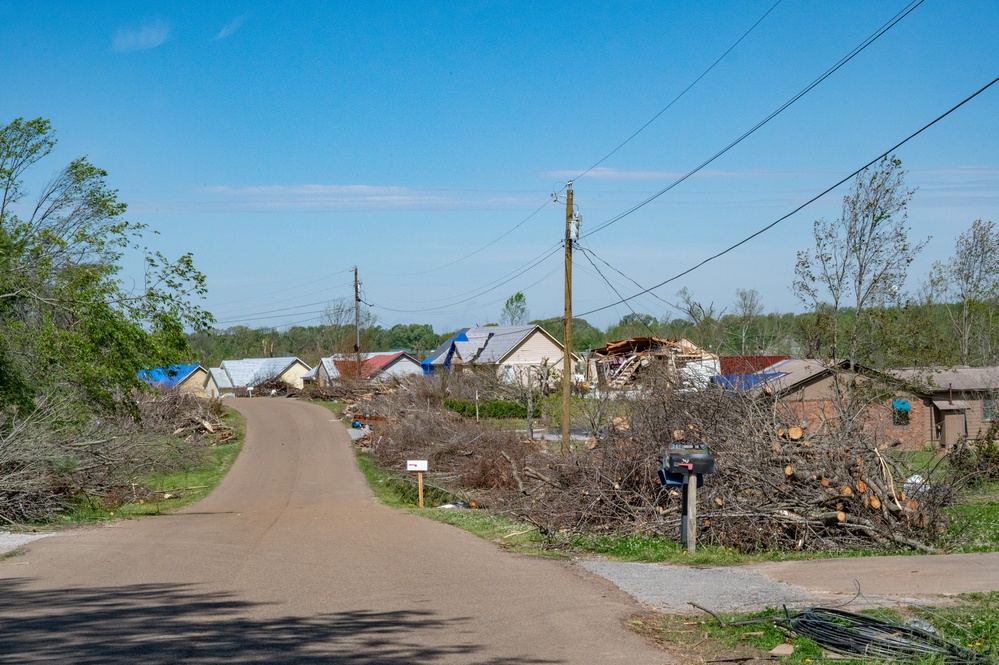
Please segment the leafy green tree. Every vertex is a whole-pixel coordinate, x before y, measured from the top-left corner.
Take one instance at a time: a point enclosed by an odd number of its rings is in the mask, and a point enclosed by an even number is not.
[[[605,337],[599,330],[584,319],[578,318],[572,318],[572,338],[573,351],[581,352],[601,346],[605,342]],[[530,322],[541,327],[560,342],[564,344],[564,321],[562,317],[554,317],[550,318],[534,320]]]
[[[617,323],[608,328],[606,335],[607,339],[612,340],[628,339],[635,337],[646,337],[658,335],[659,322],[654,315],[642,313],[630,313],[623,316]]]
[[[529,319],[529,314],[526,302],[526,298],[522,292],[518,292],[507,299],[500,316],[500,321],[502,325],[525,325]]]
[[[195,268],[191,253],[172,261],[141,244],[147,227],[123,219],[127,207],[105,183],[107,173],[81,157],[70,162],[43,187],[32,203],[25,202],[24,173],[51,153],[57,140],[47,119],[17,119],[0,129],[0,336],[5,342],[0,348],[0,401],[30,408],[35,394],[57,392],[73,395],[108,409],[117,406],[117,396],[141,386],[136,373],[145,367],[186,360],[190,350],[183,333],[185,327],[201,329],[212,321],[211,314],[191,302],[206,293],[204,276]],[[121,276],[122,262],[127,252],[140,252],[144,258],[144,287],[140,290],[129,290]]]

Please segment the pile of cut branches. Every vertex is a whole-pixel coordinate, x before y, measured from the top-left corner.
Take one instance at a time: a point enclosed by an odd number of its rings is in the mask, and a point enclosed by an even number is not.
[[[138,431],[175,436],[184,436],[187,443],[214,445],[232,439],[236,433],[222,418],[222,404],[220,400],[198,398],[191,395],[173,391],[166,391],[161,393],[139,395],[136,399],[139,409],[140,417],[138,421],[124,418],[117,423],[119,428],[124,431]]]
[[[409,383],[393,394],[372,399],[365,407],[389,417],[372,435],[370,444],[377,463],[400,470],[406,459],[429,459],[440,483],[462,491],[482,504],[511,511],[534,523],[545,534],[588,531],[679,537],[681,488],[659,486],[656,470],[670,445],[706,444],[716,457],[715,469],[698,492],[698,541],[750,552],[777,549],[816,551],[839,549],[915,549],[930,552],[947,525],[946,508],[954,503],[955,485],[933,471],[916,480],[881,438],[829,428],[809,433],[778,402],[735,397],[719,391],[677,391],[667,382],[621,401],[616,410],[624,415],[592,446],[577,445],[568,456],[511,432],[496,432],[440,408],[439,380]]]

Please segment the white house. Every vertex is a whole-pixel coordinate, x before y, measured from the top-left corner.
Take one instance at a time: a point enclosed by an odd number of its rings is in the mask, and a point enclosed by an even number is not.
[[[255,358],[222,361],[219,368],[210,368],[205,386],[205,394],[209,397],[218,397],[227,393],[233,393],[238,389],[252,388],[273,380],[281,381],[300,390],[304,385],[303,377],[312,369],[297,357],[282,357],[280,358]]]

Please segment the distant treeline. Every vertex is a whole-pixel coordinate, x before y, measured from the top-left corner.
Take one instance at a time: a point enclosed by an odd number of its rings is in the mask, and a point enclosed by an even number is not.
[[[719,355],[790,355],[795,357],[842,358],[848,353],[847,328],[853,321],[852,310],[844,307],[835,313],[822,308],[810,313],[717,313],[711,307],[698,309],[690,318],[658,318],[649,314],[629,314],[603,331],[581,319],[573,319],[573,348],[580,353],[614,340],[647,336],[686,338]],[[960,305],[910,302],[867,310],[862,328],[856,331],[858,362],[873,367],[893,367],[960,364],[983,365],[999,364],[999,307],[994,303],[978,303],[976,324],[970,335],[959,332]],[[269,328],[253,329],[241,326],[191,334],[187,337],[199,363],[214,367],[223,359],[265,356],[295,356],[314,366],[319,358],[353,351],[356,338],[353,325],[322,325],[306,327],[297,326],[281,331]],[[422,359],[454,331],[436,333],[428,323],[385,326],[370,325],[361,329],[361,351],[406,349]],[[562,318],[534,320],[560,341],[564,338]]]

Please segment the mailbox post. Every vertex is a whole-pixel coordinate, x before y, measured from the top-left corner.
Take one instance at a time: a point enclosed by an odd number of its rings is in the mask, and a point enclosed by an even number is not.
[[[681,521],[681,542],[689,553],[694,553],[696,546],[696,489],[703,484],[703,475],[713,473],[715,459],[705,445],[682,445],[672,444],[664,454],[662,464],[658,471],[660,483],[664,486],[682,486]]]
[[[418,507],[423,509],[424,503],[423,475],[428,469],[428,460],[407,460],[407,471],[411,472],[416,470],[418,478]]]

